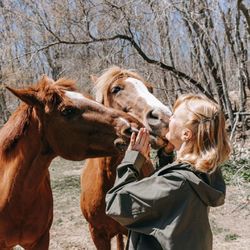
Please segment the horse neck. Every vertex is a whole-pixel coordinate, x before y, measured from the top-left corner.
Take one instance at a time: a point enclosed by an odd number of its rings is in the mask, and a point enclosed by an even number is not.
[[[0,209],[7,201],[16,200],[16,197],[22,198],[19,197],[26,197],[31,200],[34,195],[38,190],[48,173],[48,168],[50,163],[55,156],[50,153],[48,153],[47,146],[43,139],[42,133],[41,124],[35,113],[33,109],[28,128],[26,128],[25,134],[21,135],[16,144],[8,153],[1,151],[0,154],[0,194],[1,192],[0,201]],[[12,124],[6,123],[5,127]]]
[[[110,157],[96,158],[96,159],[98,162],[98,164],[94,164],[94,165],[98,165],[98,167],[100,171],[101,172],[104,179],[108,179],[109,181],[108,183],[113,181],[114,182],[116,174],[116,169],[117,167],[120,163],[123,158],[124,155],[122,154],[117,154],[117,155]],[[91,158],[90,160],[92,160]]]
[[[116,173],[116,169],[122,160],[124,156],[124,154],[122,153],[118,153],[111,157],[107,157],[97,158],[95,159],[99,162],[96,164],[100,167],[99,168],[103,174],[107,179],[111,180],[111,182],[115,180]],[[101,98],[103,103],[102,104],[107,107],[110,108],[116,108],[112,106],[108,97],[102,94],[102,98]],[[91,162],[91,159],[90,160]]]

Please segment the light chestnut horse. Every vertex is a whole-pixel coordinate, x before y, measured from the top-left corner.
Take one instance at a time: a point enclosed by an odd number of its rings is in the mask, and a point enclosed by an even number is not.
[[[164,105],[149,92],[151,88],[143,78],[134,72],[116,67],[112,67],[98,78],[94,79],[95,83],[95,90],[96,100],[106,106],[127,112],[143,123],[146,128],[150,131],[151,146],[156,149],[160,147],[164,147],[167,143],[165,140],[165,135],[168,129],[169,118],[171,114],[170,109]],[[109,250],[111,247],[110,243],[112,237],[117,236],[117,249],[122,249],[124,248],[122,235],[127,233],[126,229],[105,214],[105,196],[108,190],[113,186],[116,175],[116,168],[123,158],[124,154],[117,154],[116,156],[110,157],[90,159],[87,160],[81,177],[81,207],[83,215],[89,223],[89,227],[93,241],[97,249],[102,250]],[[148,162],[143,175],[149,175],[153,170],[152,164]]]
[[[53,201],[48,168],[53,158],[59,156],[71,160],[82,160],[86,158],[111,155],[118,151],[114,145],[114,141],[118,135],[128,141],[131,134],[131,124],[136,127],[138,123],[134,118],[122,112],[107,108],[75,91],[75,87],[72,81],[61,79],[55,82],[47,77],[43,77],[36,86],[20,90],[8,88],[13,94],[20,98],[23,102],[0,131],[0,250],[12,249],[17,244],[29,250],[47,250],[49,245],[49,231],[52,223],[53,211]]]

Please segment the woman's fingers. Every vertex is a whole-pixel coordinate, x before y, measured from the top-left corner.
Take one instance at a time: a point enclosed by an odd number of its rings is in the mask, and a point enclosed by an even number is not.
[[[134,150],[138,151],[142,154],[147,158],[149,158],[150,147],[149,142],[149,133],[146,128],[141,128],[137,136],[136,135],[135,133],[132,133],[130,141],[129,148],[130,150]]]
[[[145,152],[145,157],[148,159],[150,159],[150,151],[151,145],[149,144],[148,143],[147,148]]]
[[[133,132],[130,139],[130,143],[128,147],[129,150],[133,150],[134,148],[134,146],[136,138],[136,134]]]
[[[149,141],[149,134],[145,128],[144,128],[142,129],[141,130],[139,135],[138,133],[138,137],[139,137],[138,141],[136,141],[136,145],[139,151],[145,156],[146,156],[146,152],[148,147]]]
[[[146,129],[143,129],[142,136],[140,142],[141,145],[143,146],[148,144],[148,136],[149,138],[148,133]]]
[[[139,132],[136,138],[136,144],[138,144],[138,146],[141,142],[144,132],[144,128],[141,128],[139,131]]]

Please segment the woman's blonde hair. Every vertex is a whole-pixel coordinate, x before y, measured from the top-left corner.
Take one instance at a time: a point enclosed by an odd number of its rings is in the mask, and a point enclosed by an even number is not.
[[[219,105],[205,96],[200,94],[187,94],[179,97],[175,103],[174,110],[183,103],[186,107],[187,113],[187,119],[185,123],[185,126],[192,130],[193,134],[192,142],[190,142],[191,149],[188,153],[183,151],[177,155],[177,161],[183,162],[187,162],[192,164],[195,169],[202,172],[214,172],[217,166],[227,160],[230,154],[231,150],[228,137],[225,126],[225,117],[220,108]]]

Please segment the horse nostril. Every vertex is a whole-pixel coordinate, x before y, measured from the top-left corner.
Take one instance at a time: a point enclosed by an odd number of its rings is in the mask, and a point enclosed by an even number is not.
[[[161,111],[156,109],[152,109],[154,110],[149,111],[146,117],[147,122],[149,126],[153,126],[151,125],[155,126],[160,124],[159,123],[161,122]]]
[[[157,110],[151,110],[150,112],[149,110],[148,117],[148,118],[153,119],[159,119],[159,111]]]

